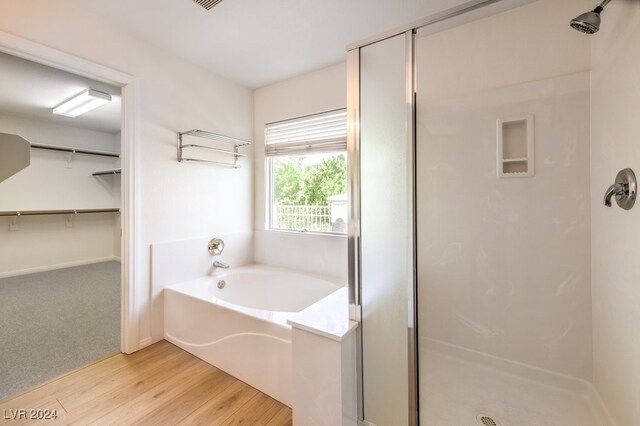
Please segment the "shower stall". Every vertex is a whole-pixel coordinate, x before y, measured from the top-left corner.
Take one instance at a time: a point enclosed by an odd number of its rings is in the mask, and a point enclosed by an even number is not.
[[[593,385],[590,192],[590,36],[574,31],[568,24],[580,12],[594,7],[590,0],[493,1],[473,1],[407,28],[351,45],[348,55],[349,91],[350,216],[349,231],[351,316],[359,321],[358,388],[359,419],[363,425],[570,425],[594,426],[611,424]]]

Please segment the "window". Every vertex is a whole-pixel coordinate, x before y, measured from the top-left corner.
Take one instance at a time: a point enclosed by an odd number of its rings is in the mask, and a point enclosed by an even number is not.
[[[266,125],[265,146],[266,166],[268,182],[267,191],[267,228],[308,232],[347,234],[347,160],[346,156],[347,122],[346,110],[342,109]]]

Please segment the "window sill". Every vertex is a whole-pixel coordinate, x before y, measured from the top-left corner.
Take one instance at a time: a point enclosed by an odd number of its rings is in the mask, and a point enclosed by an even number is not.
[[[306,235],[326,237],[339,238],[347,238],[348,236],[347,234],[331,233],[305,231],[287,230],[281,229],[265,229],[265,232],[279,233],[295,235]]]

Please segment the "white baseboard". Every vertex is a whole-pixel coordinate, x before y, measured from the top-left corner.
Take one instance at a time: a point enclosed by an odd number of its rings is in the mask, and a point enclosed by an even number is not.
[[[120,261],[120,258],[109,256],[108,257],[96,258],[63,263],[36,267],[12,271],[0,272],[0,278],[4,278],[23,275],[49,271],[85,265],[110,261]]]
[[[140,339],[139,345],[139,349],[142,349],[146,347],[151,345],[153,342],[151,337],[148,337],[141,340]]]

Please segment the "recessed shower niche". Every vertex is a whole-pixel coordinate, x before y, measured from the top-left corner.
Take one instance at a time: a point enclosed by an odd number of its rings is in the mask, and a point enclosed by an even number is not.
[[[498,157],[497,168],[499,178],[510,177],[530,177],[534,175],[534,135],[533,126],[534,120],[533,115],[528,115],[506,119],[497,119],[497,153]]]

